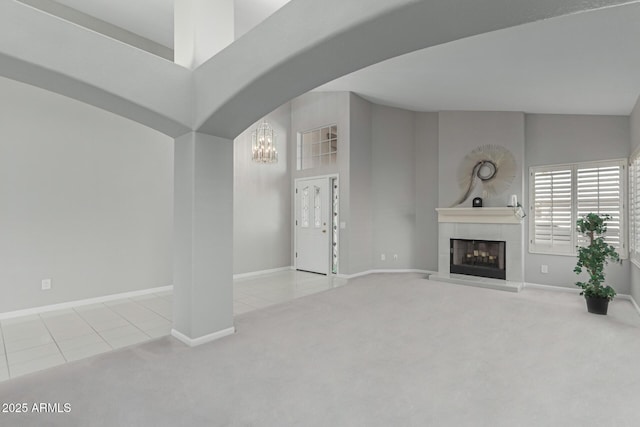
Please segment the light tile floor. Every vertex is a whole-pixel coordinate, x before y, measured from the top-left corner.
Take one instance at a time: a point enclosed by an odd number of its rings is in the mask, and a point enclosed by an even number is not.
[[[37,371],[58,365],[168,335],[172,325],[172,291],[90,305],[79,306],[74,308],[8,319],[0,321],[0,381]],[[346,284],[347,280],[296,271],[284,271],[234,281],[234,314],[237,315],[319,292]]]

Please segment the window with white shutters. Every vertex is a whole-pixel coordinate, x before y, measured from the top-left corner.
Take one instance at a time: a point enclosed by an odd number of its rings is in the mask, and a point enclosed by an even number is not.
[[[530,207],[531,211],[529,252],[556,254],[576,255],[576,245],[583,245],[587,243],[586,237],[579,234],[576,229],[576,220],[589,213],[607,214],[612,217],[607,222],[607,232],[605,240],[617,248],[622,257],[626,257],[626,236],[624,230],[624,202],[626,174],[624,159],[609,161],[537,167],[530,168]]]
[[[633,262],[640,266],[640,148],[632,156],[629,163],[629,235],[630,257]]]
[[[600,215],[608,214],[612,219],[607,220],[607,230],[604,241],[619,249],[624,248],[624,241],[622,233],[622,219],[623,200],[622,183],[624,164],[617,164],[600,166],[596,164],[590,165],[583,165],[577,168],[577,217],[579,218],[590,213],[596,213]],[[588,244],[587,237],[578,233],[578,245],[582,246]]]
[[[557,168],[539,168],[531,174],[533,185],[532,191],[533,199],[531,206],[533,211],[532,220],[534,224],[531,235],[532,247],[535,251],[562,253],[571,253],[573,245],[573,225],[574,221],[572,211],[573,200],[572,187],[572,167],[559,167]]]

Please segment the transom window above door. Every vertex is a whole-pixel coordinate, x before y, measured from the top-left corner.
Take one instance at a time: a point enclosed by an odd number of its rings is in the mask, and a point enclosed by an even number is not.
[[[297,161],[297,170],[311,169],[336,164],[338,147],[337,130],[336,124],[327,126],[311,130],[301,133],[298,140]]]

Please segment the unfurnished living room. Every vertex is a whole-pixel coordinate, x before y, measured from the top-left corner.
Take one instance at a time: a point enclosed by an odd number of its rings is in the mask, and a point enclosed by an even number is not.
[[[640,0],[523,0],[368,0],[0,0],[0,426],[635,426],[640,425],[640,55]]]

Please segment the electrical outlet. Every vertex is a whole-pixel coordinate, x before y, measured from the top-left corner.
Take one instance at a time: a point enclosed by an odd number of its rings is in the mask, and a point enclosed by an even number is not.
[[[386,260],[386,256],[384,253],[380,255],[380,257],[381,261],[385,261]]]
[[[41,283],[42,290],[47,290],[51,289],[51,279],[43,279]]]
[[[393,257],[394,261],[397,261],[398,259],[398,254],[394,254]]]
[[[548,273],[548,265],[541,265],[541,273],[546,274]]]

